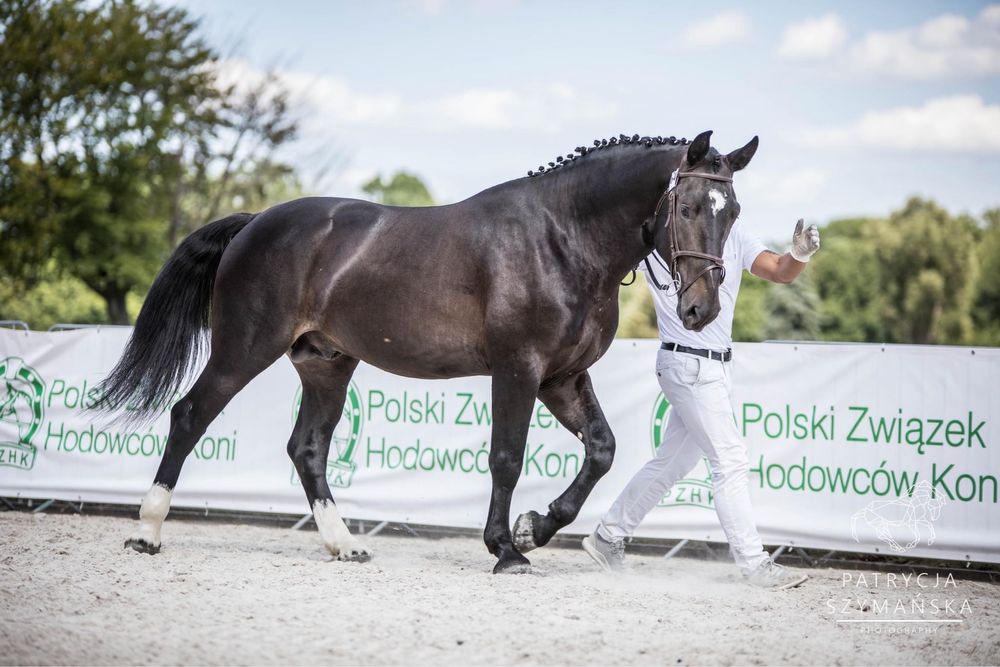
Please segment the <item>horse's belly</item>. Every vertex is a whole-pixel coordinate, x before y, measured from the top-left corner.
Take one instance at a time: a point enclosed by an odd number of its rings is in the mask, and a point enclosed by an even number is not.
[[[489,368],[483,352],[482,335],[472,318],[445,317],[410,307],[395,309],[384,301],[366,315],[351,316],[343,312],[329,322],[324,331],[333,341],[334,347],[343,353],[388,372],[409,377],[434,379],[489,374]]]
[[[412,338],[404,335],[396,338],[385,336],[379,341],[374,341],[348,353],[357,358],[384,371],[402,376],[425,379],[440,379],[476,375],[488,375],[490,371],[481,354],[476,349],[459,341],[431,341],[419,337]]]

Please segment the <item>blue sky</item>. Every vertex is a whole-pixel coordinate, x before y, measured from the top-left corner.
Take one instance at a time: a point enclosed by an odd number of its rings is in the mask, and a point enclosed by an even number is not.
[[[248,82],[275,68],[299,102],[303,123],[301,137],[283,156],[305,170],[312,188],[326,195],[358,196],[358,186],[374,174],[407,168],[423,177],[439,201],[455,201],[512,178],[594,139],[624,132],[692,137],[703,129],[714,129],[714,145],[725,153],[759,134],[762,146],[752,164],[735,182],[745,221],[764,238],[785,239],[798,216],[821,224],[839,216],[888,213],[912,193],[933,197],[953,211],[977,214],[1000,201],[1000,4],[951,2],[759,2],[743,5],[679,2],[532,2],[508,0],[383,0],[375,2],[181,1],[201,17],[209,38],[227,57],[227,75]],[[335,156],[338,168],[318,181],[309,178],[326,161],[316,153]]]

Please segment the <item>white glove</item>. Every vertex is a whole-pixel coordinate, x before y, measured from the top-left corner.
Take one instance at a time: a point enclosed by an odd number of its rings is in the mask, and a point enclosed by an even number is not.
[[[805,228],[803,219],[798,219],[793,235],[790,253],[795,260],[805,263],[809,261],[812,255],[815,254],[820,247],[820,241],[818,229],[816,225],[812,224]]]

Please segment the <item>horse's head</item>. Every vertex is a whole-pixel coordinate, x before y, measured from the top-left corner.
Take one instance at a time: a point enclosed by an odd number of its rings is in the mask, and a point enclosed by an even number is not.
[[[654,240],[656,250],[669,264],[678,292],[677,314],[686,329],[699,331],[715,319],[720,310],[719,291],[726,272],[722,264],[723,247],[740,210],[732,184],[732,175],[747,166],[757,149],[758,140],[756,136],[745,146],[726,155],[721,154],[710,146],[711,130],[698,135],[690,144],[677,172],[672,176],[667,195],[661,202],[660,216],[667,215]]]

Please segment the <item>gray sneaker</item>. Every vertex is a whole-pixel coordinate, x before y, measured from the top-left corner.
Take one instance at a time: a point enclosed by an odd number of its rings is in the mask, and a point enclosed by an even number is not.
[[[790,570],[776,563],[769,558],[757,568],[745,576],[748,583],[755,586],[776,590],[789,589],[800,585],[808,579],[808,575]]]
[[[590,535],[583,538],[582,545],[585,552],[607,572],[620,572],[625,569],[624,554],[625,544],[623,538],[611,541],[605,540],[596,530]]]

